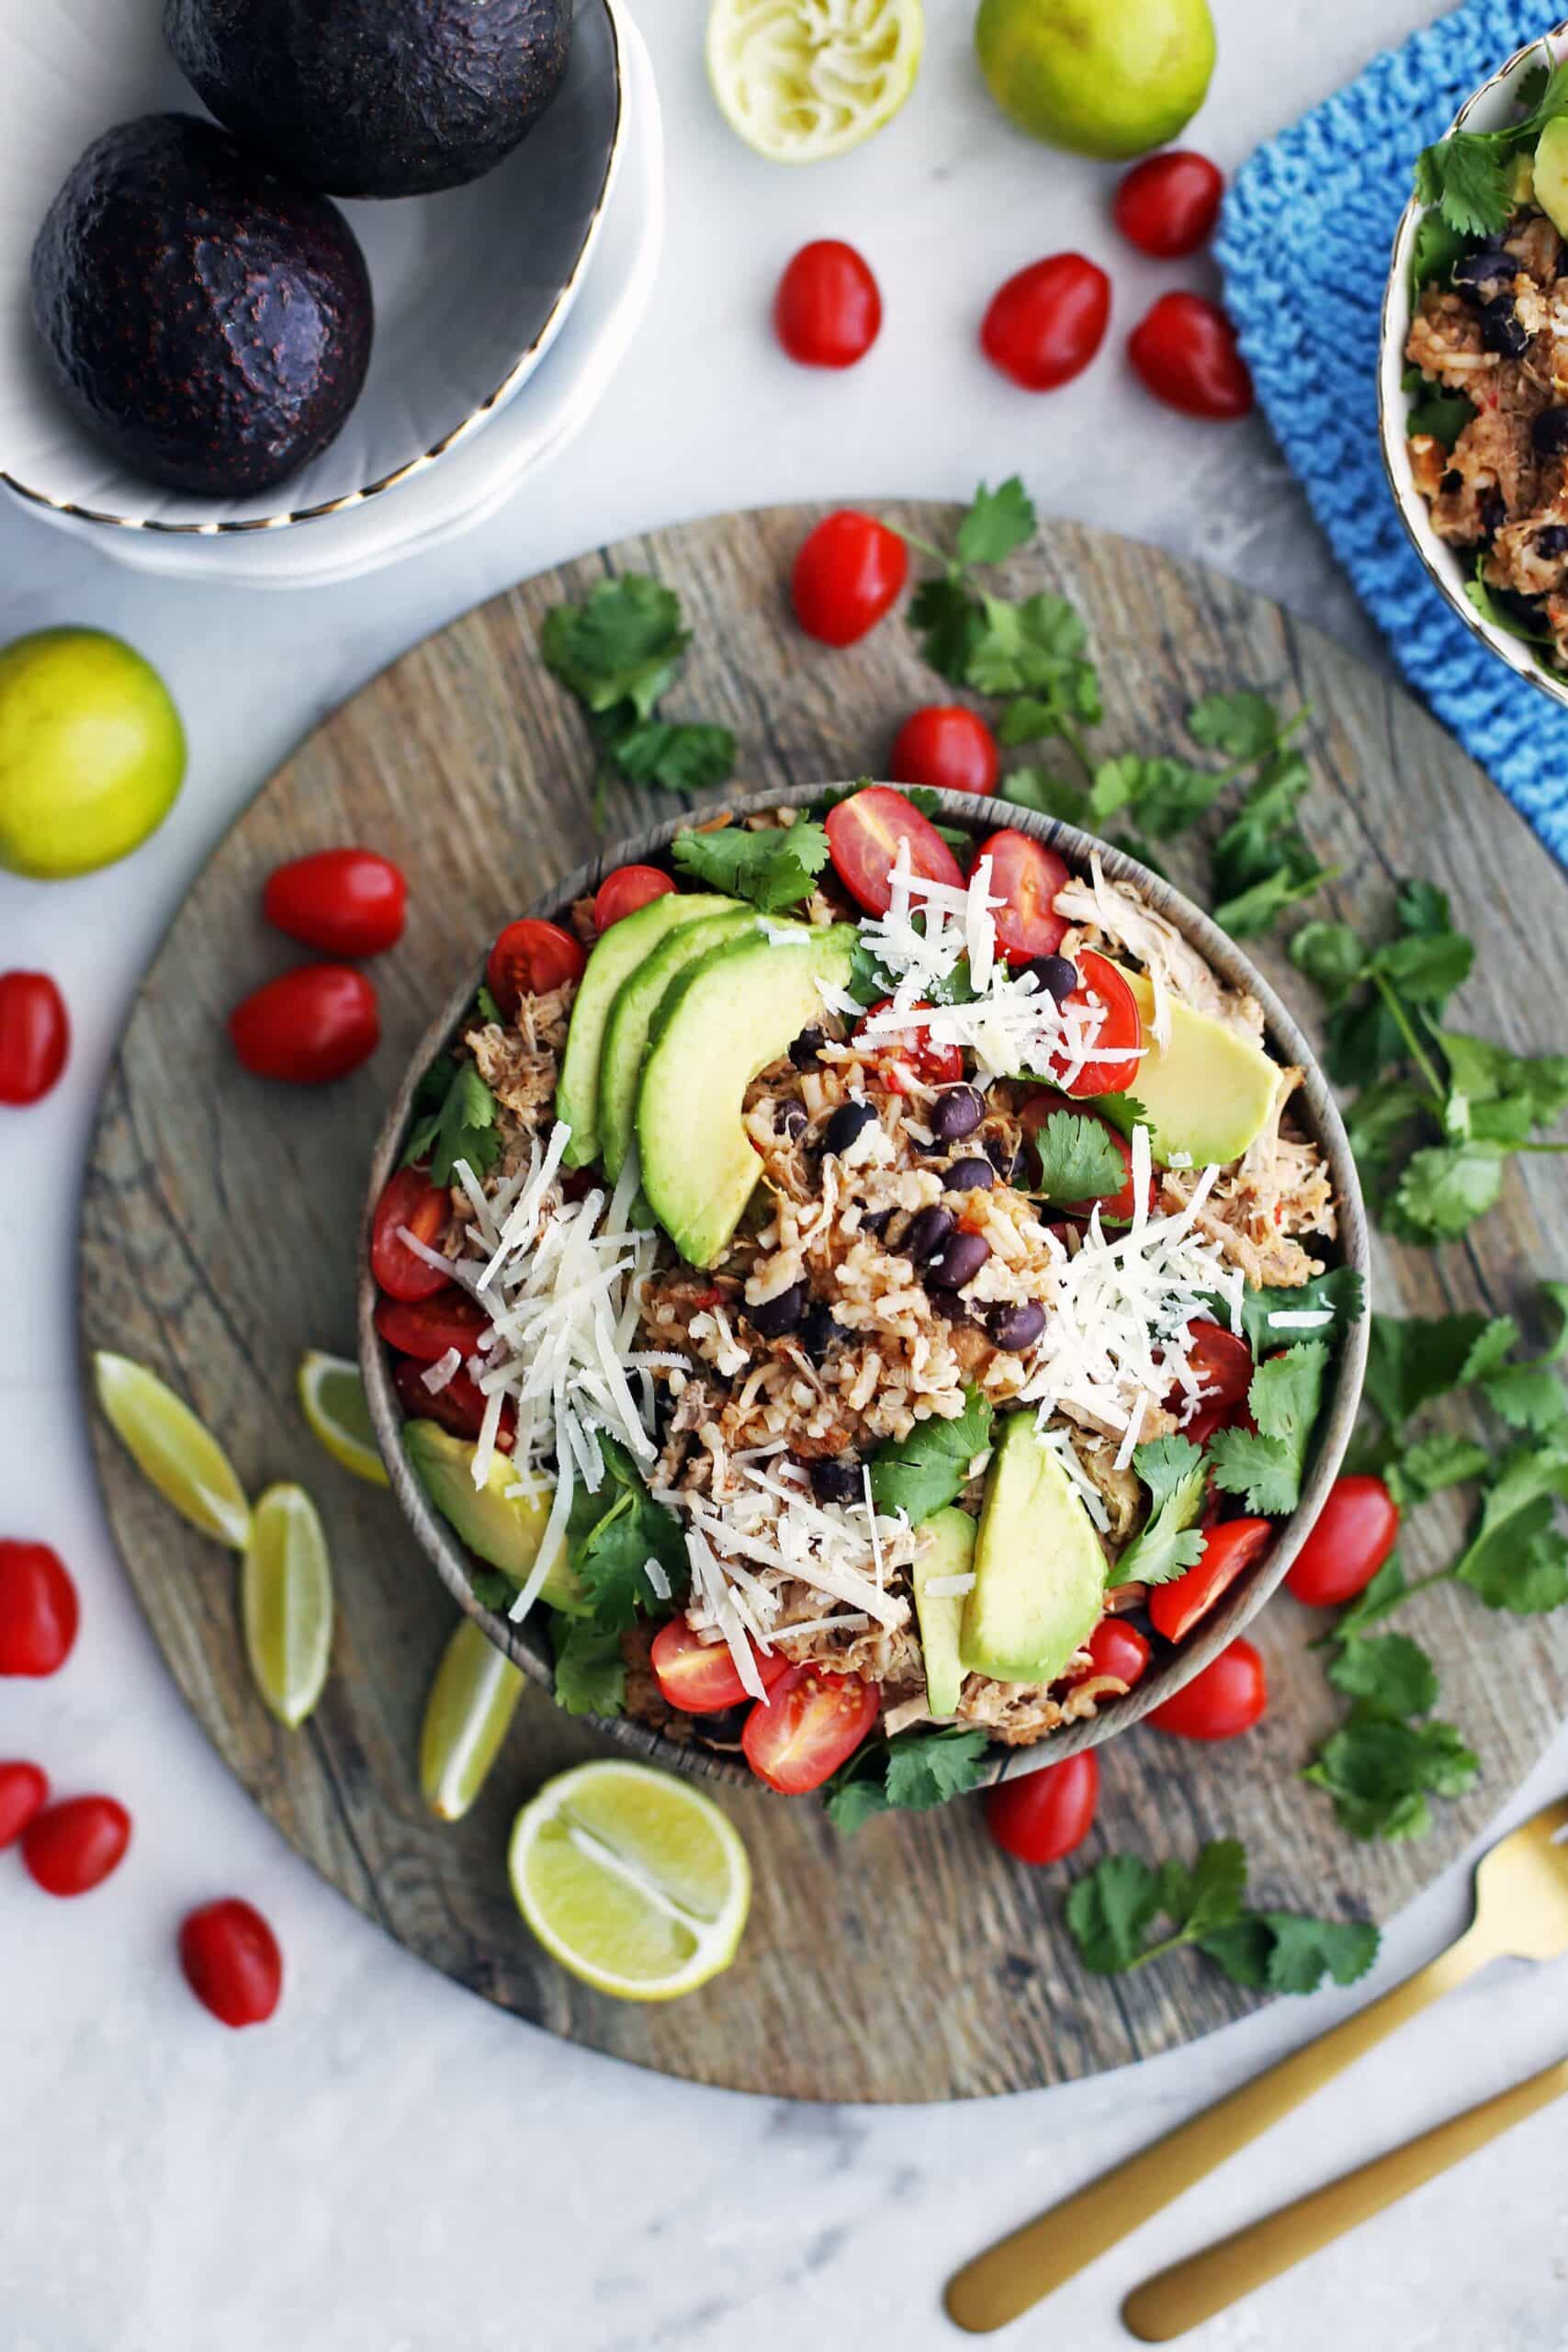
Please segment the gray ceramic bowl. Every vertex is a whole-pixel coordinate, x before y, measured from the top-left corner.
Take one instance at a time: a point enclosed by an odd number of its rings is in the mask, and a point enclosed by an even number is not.
[[[401,1155],[415,1085],[431,1060],[446,1047],[469,1015],[482,965],[445,1004],[415,1053],[374,1148],[359,1240],[358,1348],[372,1421],[397,1498],[422,1548],[459,1605],[532,1679],[549,1690],[554,1679],[542,1623],[513,1623],[479,1605],[468,1580],[468,1555],[426,1498],[406,1460],[399,1437],[402,1414],[390,1380],[390,1353],[373,1328],[377,1292],[368,1270],[369,1227],[375,1204]],[[1106,1740],[1170,1697],[1224,1648],[1281,1583],[1338,1470],[1355,1419],[1364,1374],[1368,1325],[1364,1317],[1352,1329],[1334,1360],[1315,1455],[1299,1510],[1268,1555],[1197,1635],[1155,1664],[1127,1698],[1028,1749],[995,1748],[995,1778],[1016,1777]],[[1339,1114],[1303,1035],[1272,989],[1224,933],[1167,882],[1120,852],[1069,826],[1010,807],[1007,821],[1055,848],[1076,871],[1087,872],[1090,850],[1098,850],[1107,876],[1134,884],[1226,981],[1253,994],[1264,1009],[1269,1043],[1283,1060],[1306,1071],[1302,1101],[1306,1123],[1328,1160],[1341,1212],[1337,1260],[1369,1275],[1366,1220],[1357,1173]],[[607,1739],[654,1762],[739,1784],[756,1785],[745,1766],[701,1747],[681,1745],[628,1718],[601,1724]],[[554,917],[619,865],[657,860],[691,817],[681,814],[615,846],[577,870],[531,911]],[[995,827],[989,803],[944,791],[938,795],[944,820],[981,837]],[[733,802],[736,815],[809,803],[834,786],[818,784]]]

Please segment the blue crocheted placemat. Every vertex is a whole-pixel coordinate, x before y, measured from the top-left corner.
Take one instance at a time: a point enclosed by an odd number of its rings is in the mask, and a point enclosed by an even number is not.
[[[1356,81],[1258,150],[1240,171],[1227,198],[1216,252],[1225,277],[1226,302],[1254,375],[1259,402],[1332,544],[1407,678],[1558,857],[1568,865],[1568,717],[1470,634],[1428,579],[1407,537],[1385,481],[1379,447],[1376,386],[1380,313],[1389,254],[1419,147],[1441,136],[1462,101],[1511,51],[1560,21],[1562,0],[1469,0],[1454,13],[1375,60]]]

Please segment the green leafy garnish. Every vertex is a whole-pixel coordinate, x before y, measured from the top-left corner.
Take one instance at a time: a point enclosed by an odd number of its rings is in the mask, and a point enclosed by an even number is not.
[[[1330,1794],[1340,1824],[1359,1839],[1406,1839],[1425,1835],[1432,1825],[1428,1796],[1456,1797],[1468,1792],[1479,1775],[1479,1762],[1453,1725],[1430,1719],[1419,1724],[1389,1720],[1385,1714],[1359,1704],[1345,1725],[1325,1742],[1302,1777]]]
[[[1135,1447],[1133,1464],[1149,1491],[1149,1515],[1144,1527],[1117,1558],[1115,1581],[1162,1584],[1181,1577],[1202,1557],[1205,1539],[1196,1524],[1202,1511],[1209,1468],[1201,1449],[1180,1436],[1168,1436]]]
[[[669,1510],[652,1499],[630,1453],[617,1442],[600,1432],[598,1442],[604,1475],[596,1490],[580,1483],[573,1494],[566,1534],[568,1559],[591,1604],[592,1621],[602,1629],[617,1633],[632,1628],[640,1613],[667,1614],[670,1596],[660,1594],[647,1573],[649,1558],[660,1565],[669,1591],[678,1600],[685,1589],[689,1568],[679,1522]]]
[[[1420,203],[1436,209],[1441,223],[1463,240],[1483,240],[1506,226],[1519,200],[1517,187],[1509,167],[1515,158],[1534,145],[1546,122],[1568,111],[1568,66],[1556,64],[1543,44],[1543,66],[1517,85],[1520,102],[1528,110],[1512,123],[1492,132],[1460,130],[1421,152],[1416,166],[1416,192]],[[1433,249],[1429,244],[1426,257],[1429,265]]]
[[[780,913],[808,899],[829,854],[826,830],[813,820],[798,820],[788,827],[753,830],[733,824],[709,831],[682,831],[671,842],[671,861],[683,875],[721,894],[745,899],[766,913]]]
[[[1439,1685],[1436,1670],[1427,1652],[1407,1634],[1393,1633],[1369,1638],[1342,1640],[1328,1667],[1328,1678],[1337,1690],[1359,1702],[1366,1713],[1398,1720],[1428,1713],[1437,1702]]]
[[[539,640],[545,664],[581,703],[604,767],[638,784],[655,784],[675,791],[693,791],[724,782],[734,768],[735,744],[730,729],[709,723],[672,723],[657,718],[657,706],[674,683],[691,640],[677,595],[663,583],[643,574],[628,574],[599,582],[582,603],[558,605],[546,617]]]
[[[1252,1911],[1245,1904],[1248,1871],[1244,1848],[1233,1838],[1205,1844],[1190,1868],[1172,1860],[1156,1870],[1131,1853],[1108,1855],[1073,1886],[1066,1909],[1069,1929],[1084,1965],[1098,1975],[1133,1972],[1186,1945],[1199,1949],[1237,1984],[1284,1993],[1310,1993],[1328,1975],[1339,1985],[1353,1983],[1371,1966],[1379,1947],[1378,1930],[1370,1922],[1324,1920],[1292,1913]],[[1153,1932],[1163,1919],[1164,1933]]]
[[[574,1618],[552,1611],[549,1623],[555,1667],[554,1694],[557,1704],[569,1713],[615,1717],[624,1713],[626,1676],[618,1634],[590,1620]]]
[[[1473,403],[1463,393],[1449,392],[1434,385],[1427,395],[1411,406],[1405,422],[1408,436],[1430,435],[1447,451],[1451,451],[1461,433],[1478,413]]]
[[[1126,1164],[1120,1149],[1099,1120],[1067,1111],[1049,1113],[1032,1138],[1039,1168],[1039,1191],[1046,1200],[1064,1204],[1112,1197],[1122,1191],[1128,1181]]]
[[[498,1104],[472,1060],[443,1055],[426,1070],[413,1096],[413,1123],[403,1156],[404,1166],[428,1161],[431,1183],[440,1186],[450,1184],[458,1161],[466,1163],[477,1179],[484,1176],[501,1156],[503,1141],[497,1128]]]
[[[1241,1299],[1243,1332],[1255,1357],[1316,1340],[1332,1341],[1365,1311],[1365,1286],[1355,1268],[1338,1267],[1292,1287],[1246,1285]],[[1205,1300],[1214,1321],[1230,1328],[1230,1304],[1217,1294],[1210,1294]],[[1289,1319],[1276,1322],[1275,1317],[1322,1317],[1310,1323]]]
[[[969,1479],[969,1464],[990,1446],[993,1409],[989,1401],[978,1388],[968,1389],[963,1412],[950,1420],[933,1417],[916,1424],[905,1440],[886,1440],[869,1459],[873,1499],[878,1515],[892,1516],[902,1510],[914,1527],[953,1501]]]
[[[1248,1408],[1257,1425],[1256,1432],[1235,1429],[1218,1430],[1210,1442],[1210,1456],[1215,1485],[1245,1497],[1247,1510],[1266,1516],[1284,1516],[1297,1509],[1309,1444],[1318,1411],[1330,1350],[1322,1340],[1313,1340],[1257,1366],[1248,1387]]]
[[[840,1831],[852,1832],[870,1817],[891,1809],[927,1810],[974,1789],[988,1775],[989,1736],[983,1728],[950,1726],[932,1730],[914,1730],[864,1743],[829,1782],[824,1803],[829,1817]]]

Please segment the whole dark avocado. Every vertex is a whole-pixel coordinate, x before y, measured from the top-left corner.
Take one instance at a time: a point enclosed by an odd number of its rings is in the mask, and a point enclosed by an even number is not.
[[[440,191],[477,179],[505,159],[552,100],[566,70],[572,29],[572,0],[164,0],[164,34],[178,63],[217,119],[308,185],[340,197],[393,198]]]
[[[154,114],[110,130],[87,149],[55,198],[35,243],[31,264],[32,313],[69,404],[126,465],[151,481],[190,494],[234,498],[267,490],[299,470],[333,440],[363,387],[373,335],[373,300],[363,252],[342,213],[321,196],[295,187],[225,132],[193,117]]]

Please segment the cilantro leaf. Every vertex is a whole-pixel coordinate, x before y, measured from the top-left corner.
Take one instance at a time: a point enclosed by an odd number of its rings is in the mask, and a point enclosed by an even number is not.
[[[1096,1974],[1114,1974],[1138,1967],[1154,1953],[1146,1944],[1147,1931],[1163,1908],[1159,1876],[1140,1858],[1128,1854],[1107,1855],[1072,1886],[1066,1904],[1066,1921],[1084,1966]]]
[[[1490,1467],[1491,1456],[1476,1441],[1450,1432],[1437,1432],[1409,1446],[1386,1472],[1386,1480],[1395,1499],[1404,1509],[1449,1487],[1479,1477]]]
[[[1150,1507],[1148,1520],[1117,1560],[1116,1581],[1163,1584],[1180,1577],[1201,1559],[1206,1541],[1196,1523],[1202,1510],[1209,1469],[1201,1449],[1180,1436],[1167,1436],[1134,1448],[1133,1465],[1149,1490]]]
[[[1474,961],[1474,942],[1462,933],[1448,932],[1411,932],[1375,949],[1367,968],[1388,978],[1407,1002],[1425,1004],[1439,1004],[1468,978]]]
[[[1472,1106],[1508,1102],[1521,1105],[1527,1128],[1548,1124],[1568,1104],[1568,1055],[1522,1056],[1503,1046],[1464,1033],[1438,1030],[1434,1038],[1447,1063],[1450,1087]]]
[[[1244,1907],[1247,1874],[1245,1851],[1236,1840],[1221,1838],[1202,1848],[1190,1870],[1174,1860],[1156,1871],[1134,1854],[1111,1854],[1073,1885],[1066,1905],[1067,1924],[1084,1966],[1096,1974],[1112,1974],[1134,1970],[1184,1945],[1193,1945],[1237,1984],[1285,1993],[1308,1993],[1328,1973],[1338,1984],[1353,1983],[1371,1965],[1379,1947],[1378,1930],[1368,1922],[1321,1920],[1292,1913],[1250,1911]],[[1170,1932],[1151,1939],[1151,1931],[1163,1917]]]
[[[549,1623],[555,1667],[554,1694],[557,1704],[569,1713],[615,1717],[624,1713],[626,1674],[617,1633],[586,1619],[578,1620],[552,1611]]]
[[[711,723],[676,723],[648,719],[615,735],[608,747],[615,765],[628,781],[641,785],[654,785],[671,791],[692,793],[726,782],[734,770],[736,741],[729,728]]]
[[[1271,702],[1259,692],[1245,690],[1233,693],[1214,693],[1203,697],[1189,711],[1187,726],[1193,740],[1241,763],[1255,763],[1272,752],[1281,737],[1281,726]]]
[[[1084,826],[1090,817],[1088,794],[1082,786],[1039,767],[1026,766],[1015,769],[1003,777],[998,787],[997,797],[1014,805],[1024,807],[1067,823]]]
[[[413,1098],[415,1117],[403,1157],[404,1166],[428,1160],[431,1183],[441,1187],[451,1183],[457,1163],[465,1161],[477,1178],[483,1178],[500,1156],[503,1143],[496,1125],[498,1108],[496,1099],[471,1059],[443,1057],[427,1070]]]
[[[1568,1545],[1551,1525],[1555,1501],[1568,1498],[1568,1438],[1517,1449],[1506,1457],[1484,1495],[1475,1528],[1452,1573],[1489,1607],[1525,1615],[1553,1610],[1568,1599]]]
[[[1328,1679],[1337,1690],[1359,1702],[1369,1713],[1398,1720],[1429,1713],[1438,1696],[1438,1679],[1431,1659],[1415,1640],[1401,1633],[1371,1637],[1353,1637],[1339,1642],[1328,1668]]]
[[[1427,1107],[1428,1098],[1416,1082],[1396,1079],[1364,1087],[1345,1114],[1348,1138],[1363,1179],[1375,1185],[1384,1176],[1403,1143],[1409,1137],[1413,1124]]]
[[[963,1412],[952,1419],[931,1418],[916,1424],[905,1440],[886,1440],[871,1457],[869,1466],[873,1498],[878,1514],[891,1516],[903,1510],[912,1526],[918,1526],[937,1510],[951,1503],[967,1482],[970,1463],[990,1445],[993,1413],[990,1402],[978,1388],[968,1389]]]
[[[1333,1629],[1333,1639],[1344,1641],[1360,1633],[1361,1629],[1386,1615],[1404,1599],[1408,1589],[1404,1570],[1397,1554],[1392,1554],[1362,1592],[1340,1614]]]
[[[969,652],[964,681],[980,693],[1033,695],[1039,703],[1037,733],[1059,733],[1076,719],[1093,724],[1102,716],[1098,674],[1086,651],[1087,633],[1080,616],[1066,598],[1043,592],[1017,603],[989,595],[981,598],[984,628]]]
[[[1248,1406],[1257,1425],[1257,1433],[1236,1429],[1221,1430],[1210,1442],[1209,1452],[1215,1485],[1246,1497],[1248,1510],[1268,1516],[1286,1515],[1297,1508],[1310,1439],[1319,1408],[1329,1351],[1322,1340],[1311,1340],[1258,1366],[1248,1387]]]
[[[498,1614],[504,1614],[516,1597],[519,1588],[517,1582],[499,1570],[480,1566],[470,1557],[465,1564],[470,1588],[480,1605]]]
[[[748,899],[765,913],[782,912],[807,899],[829,855],[826,829],[811,820],[798,820],[789,827],[755,830],[731,824],[710,831],[682,831],[671,843],[671,860],[682,873],[720,893]]]
[[[1460,435],[1478,413],[1474,404],[1463,393],[1444,391],[1435,387],[1429,395],[1413,403],[1406,417],[1406,436],[1430,435],[1447,451],[1451,451]]]
[[[1089,809],[1098,820],[1124,810],[1159,839],[1184,830],[1208,810],[1228,780],[1227,770],[1201,770],[1171,757],[1143,758],[1131,753],[1100,763],[1095,771]]]
[[[1171,1860],[1159,1873],[1162,1905],[1188,1939],[1194,1940],[1228,1925],[1239,1916],[1247,1887],[1247,1867],[1244,1847],[1235,1838],[1224,1838],[1203,1845],[1190,1868]]]
[[[1509,1427],[1544,1437],[1560,1429],[1568,1414],[1568,1396],[1560,1378],[1548,1363],[1525,1363],[1502,1366],[1485,1378],[1483,1387],[1488,1402]]]
[[[1344,1726],[1326,1740],[1302,1776],[1331,1795],[1338,1820],[1353,1835],[1361,1840],[1410,1838],[1424,1835],[1432,1824],[1427,1795],[1454,1796],[1467,1792],[1479,1775],[1479,1762],[1452,1725],[1430,1720],[1419,1724],[1392,1721],[1357,1709]]]
[[[1360,1920],[1330,1921],[1270,1911],[1261,1917],[1274,1941],[1269,1956],[1266,1981],[1269,1989],[1280,1994],[1304,1995],[1316,1991],[1325,1974],[1338,1986],[1348,1986],[1361,1978],[1375,1962],[1382,1940],[1374,1924]]]
[[[1453,263],[1472,246],[1472,240],[1443,220],[1439,213],[1428,211],[1417,223],[1411,254],[1412,290],[1416,296],[1427,283],[1447,282]]]
[[[980,599],[959,580],[940,576],[924,581],[914,593],[908,610],[910,622],[921,638],[921,654],[928,665],[955,684],[969,683],[970,666],[976,649],[986,631],[986,616]]]
[[[683,1539],[674,1514],[652,1499],[627,1449],[601,1433],[598,1442],[604,1476],[596,1490],[581,1484],[574,1492],[566,1529],[569,1561],[591,1604],[592,1621],[603,1630],[618,1633],[635,1626],[639,1613],[662,1612],[671,1595],[678,1600],[685,1589],[689,1571]],[[660,1595],[647,1573],[649,1558],[660,1565],[670,1592]]]
[[[1388,1223],[1399,1238],[1422,1243],[1458,1238],[1498,1201],[1502,1189],[1505,1152],[1500,1145],[1472,1141],[1425,1147],[1416,1151],[1405,1164],[1393,1194]]]
[[[1356,1269],[1339,1266],[1293,1287],[1246,1285],[1242,1294],[1241,1317],[1245,1336],[1256,1358],[1278,1350],[1331,1339],[1365,1312],[1365,1284]],[[1215,1320],[1229,1329],[1229,1306],[1215,1293],[1207,1301]],[[1320,1314],[1328,1318],[1319,1325],[1305,1325],[1274,1318]]]
[[[1313,980],[1330,1005],[1339,1002],[1366,977],[1369,955],[1359,934],[1348,924],[1318,920],[1303,926],[1291,940],[1289,951],[1292,962]]]
[[[927,1810],[972,1790],[988,1776],[988,1734],[980,1727],[944,1727],[931,1730],[914,1730],[863,1744],[833,1778],[824,1800],[829,1816],[841,1832],[852,1833],[874,1815],[891,1809]]]
[[[1039,1167],[1039,1190],[1046,1200],[1061,1204],[1075,1204],[1115,1196],[1127,1183],[1126,1163],[1117,1144],[1098,1120],[1068,1111],[1050,1112],[1032,1138]]]
[[[604,714],[627,702],[637,719],[649,718],[660,695],[668,689],[690,642],[690,631],[683,626],[679,598],[666,585],[645,575],[631,574],[600,582],[582,604],[559,604],[547,615],[540,636],[544,663],[592,712]]]
[[[1424,1406],[1479,1378],[1483,1370],[1506,1353],[1517,1332],[1510,1317],[1488,1318],[1475,1312],[1432,1317],[1374,1315],[1371,1319],[1364,1394],[1393,1434],[1399,1435],[1407,1421]]]
[[[1246,1912],[1226,1926],[1213,1929],[1201,1939],[1199,1949],[1218,1965],[1231,1981],[1252,1989],[1264,1989],[1269,1984],[1269,1963],[1277,1939],[1265,1917],[1257,1913]]]
[[[1037,513],[1020,478],[1013,475],[992,492],[982,481],[959,526],[956,540],[956,558],[961,566],[999,563],[1033,537],[1037,527]]]
[[[475,1011],[477,1019],[487,1024],[504,1024],[504,1017],[497,1001],[487,984],[481,981],[477,992]]]
[[[1309,860],[1304,865],[1283,863],[1265,876],[1214,907],[1213,920],[1236,940],[1258,936],[1267,932],[1288,908],[1316,894],[1325,884],[1336,877],[1341,869],[1320,866]]]

